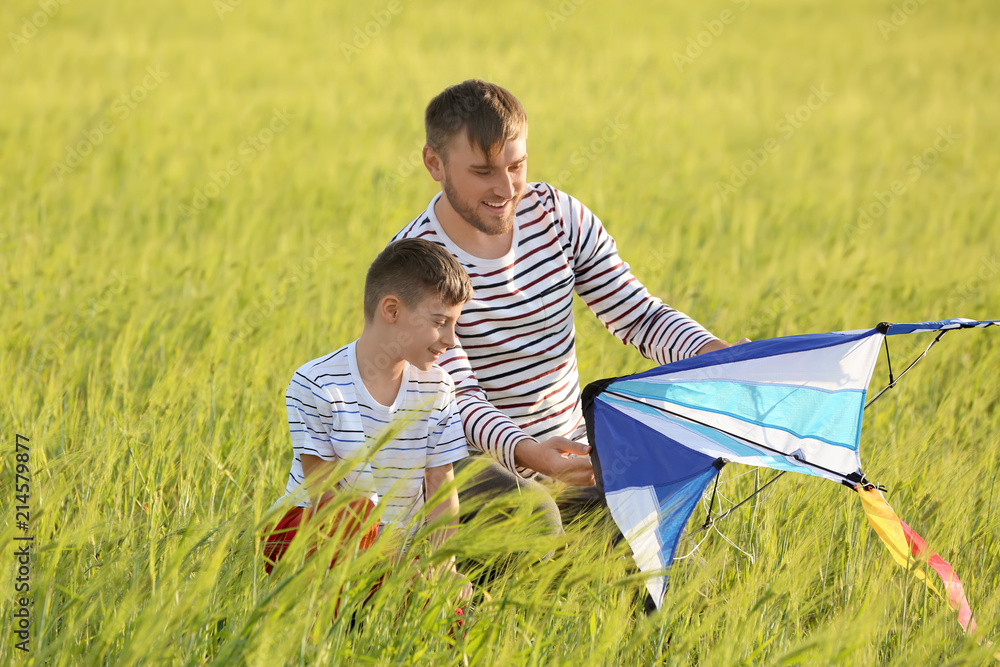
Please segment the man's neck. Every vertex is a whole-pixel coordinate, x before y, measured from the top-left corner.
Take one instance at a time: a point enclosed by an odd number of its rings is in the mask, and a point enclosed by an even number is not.
[[[471,225],[456,212],[448,201],[446,196],[442,193],[435,203],[434,210],[435,215],[443,230],[452,242],[464,251],[474,257],[486,260],[497,259],[505,256],[510,250],[513,238],[513,228],[505,234],[494,236],[483,233]]]
[[[385,351],[395,349],[394,345],[388,345],[378,340],[374,333],[366,327],[356,344],[355,349],[359,372],[365,387],[373,398],[384,406],[391,406],[395,400],[400,388],[406,364],[405,360],[393,357]]]

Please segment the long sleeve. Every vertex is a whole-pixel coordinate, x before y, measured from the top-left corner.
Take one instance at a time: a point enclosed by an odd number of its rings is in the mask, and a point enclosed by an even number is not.
[[[461,415],[461,420],[467,441],[475,448],[494,457],[499,463],[512,472],[524,476],[531,472],[525,468],[518,469],[514,460],[514,447],[517,442],[528,437],[513,421],[489,402],[485,391],[479,384],[466,354],[460,344],[444,353],[439,360],[439,365],[450,374],[455,384],[456,403]]]

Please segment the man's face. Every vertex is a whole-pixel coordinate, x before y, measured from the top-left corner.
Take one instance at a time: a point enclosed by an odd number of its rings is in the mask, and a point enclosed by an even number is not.
[[[507,234],[512,228],[517,206],[523,196],[526,180],[527,159],[526,139],[522,137],[508,141],[491,159],[487,159],[481,150],[470,143],[466,134],[463,130],[451,138],[446,146],[440,180],[447,203],[461,217],[480,232],[492,236]]]
[[[462,304],[446,305],[435,295],[427,295],[417,304],[411,308],[400,302],[400,320],[401,326],[397,338],[401,351],[401,355],[406,361],[422,370],[429,370],[445,350],[457,345],[455,326],[462,310]]]

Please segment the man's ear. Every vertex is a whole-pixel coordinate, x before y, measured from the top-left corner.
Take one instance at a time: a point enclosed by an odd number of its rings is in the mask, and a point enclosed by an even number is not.
[[[397,322],[400,316],[400,307],[401,303],[398,297],[391,295],[387,295],[380,300],[376,315],[382,319],[387,324],[393,324]]]
[[[444,158],[433,148],[429,145],[424,145],[422,153],[424,165],[434,180],[440,183],[444,178]]]

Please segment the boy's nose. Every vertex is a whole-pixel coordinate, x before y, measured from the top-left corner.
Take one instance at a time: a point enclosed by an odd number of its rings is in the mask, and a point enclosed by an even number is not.
[[[455,333],[454,327],[449,327],[442,334],[441,339],[442,343],[446,345],[449,348],[455,347],[457,344],[457,339]]]

